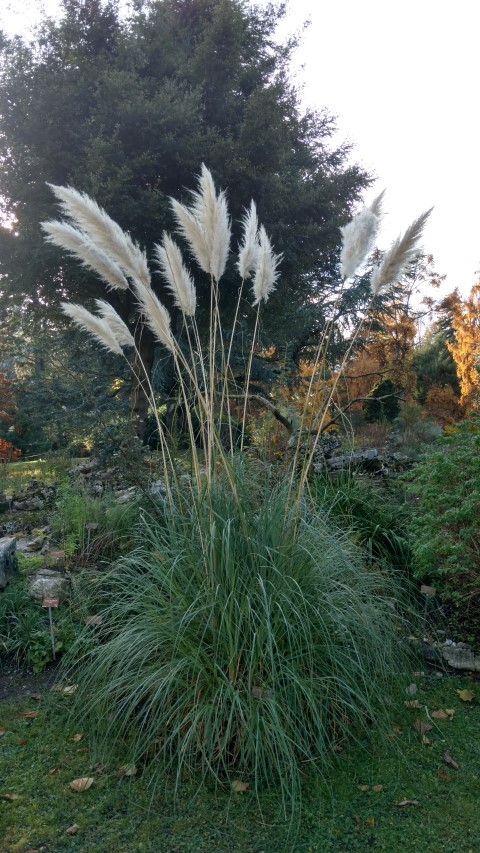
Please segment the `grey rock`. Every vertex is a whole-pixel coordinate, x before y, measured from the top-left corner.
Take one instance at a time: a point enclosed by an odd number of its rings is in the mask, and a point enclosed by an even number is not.
[[[4,538],[0,540],[0,589],[5,588],[14,573],[15,567],[16,538]]]
[[[29,590],[31,597],[37,601],[42,602],[44,598],[58,598],[60,602],[64,601],[68,596],[70,585],[68,577],[64,574],[58,571],[46,568],[41,569],[32,577]]]
[[[476,656],[471,648],[466,643],[449,644],[447,640],[440,648],[444,659],[448,665],[454,669],[459,670],[476,672],[480,672],[480,656]]]

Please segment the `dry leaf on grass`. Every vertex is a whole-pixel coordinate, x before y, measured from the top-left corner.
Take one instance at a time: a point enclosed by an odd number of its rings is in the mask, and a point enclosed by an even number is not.
[[[368,816],[366,820],[367,824],[372,827],[375,825],[375,818],[372,816]]]
[[[428,746],[432,744],[432,740],[425,735],[423,735],[422,738],[422,742],[423,744]]]
[[[19,739],[17,745],[20,746],[26,745],[28,742],[28,740],[24,738],[20,738],[22,739]]]
[[[453,718],[455,714],[455,709],[447,709],[449,708],[445,709],[445,712],[448,716],[450,720],[453,719]]]
[[[410,800],[406,799],[401,801],[396,804],[398,807],[413,806],[417,806],[419,805],[419,801],[415,800]]]
[[[247,791],[251,783],[238,780],[233,780],[231,785],[232,789],[235,793],[242,793]]]
[[[72,791],[79,793],[86,791],[90,788],[94,781],[94,777],[81,777],[70,782],[69,786]]]
[[[360,791],[364,792],[369,791],[371,786],[366,784],[360,784],[357,786]]]
[[[25,719],[32,719],[36,717],[37,715],[37,711],[31,710],[19,713],[21,714],[19,715]]]
[[[355,814],[354,813],[353,818],[357,826],[359,826],[362,824],[362,820],[360,816]]]
[[[416,719],[413,724],[413,726],[419,733],[423,735],[433,729],[432,725],[422,720]]]
[[[449,714],[447,714],[447,712],[442,709],[438,709],[438,710],[431,712],[431,717],[434,719],[447,720],[451,718]]]
[[[406,700],[404,703],[405,707],[418,709],[423,707],[422,706],[418,699],[414,700]]]
[[[461,700],[465,702],[470,702],[474,700],[475,696],[475,695],[471,690],[467,689],[456,689],[456,692]]]
[[[373,786],[372,787],[372,791],[377,792],[379,792],[383,790],[384,788],[384,786],[380,784],[378,784]]]
[[[67,830],[66,828],[66,834],[72,835],[72,836],[76,834],[80,828],[80,827],[81,826],[76,823],[72,824]]]
[[[4,733],[6,732],[5,728],[1,727],[0,728],[0,737],[1,737],[6,734]]]
[[[438,770],[436,776],[437,774],[437,777],[443,780],[450,781],[450,777],[449,774],[445,773],[442,771]]]
[[[52,776],[57,774],[59,772],[59,768],[57,767],[55,767],[48,771],[48,775]]]
[[[136,765],[132,764],[125,764],[119,768],[117,774],[119,779],[126,777],[131,777],[136,775],[138,771]]]
[[[81,733],[75,733],[70,739],[72,742],[77,743],[81,741],[83,737],[83,734]]]
[[[412,683],[407,687],[405,692],[409,695],[414,696],[417,692],[417,687],[416,683]]]
[[[62,691],[63,695],[72,695],[77,689],[78,685],[69,685],[67,686],[62,688]]]
[[[20,794],[14,793],[6,792],[4,793],[0,793],[0,799],[8,802],[12,802],[17,800],[21,798]]]
[[[447,751],[444,755],[444,762],[453,769],[455,770],[459,770],[459,766],[456,761],[452,758],[449,752]]]

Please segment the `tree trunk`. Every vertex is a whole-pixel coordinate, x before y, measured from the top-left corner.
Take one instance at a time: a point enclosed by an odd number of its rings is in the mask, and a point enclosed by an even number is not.
[[[143,440],[147,423],[150,391],[147,379],[151,379],[155,350],[155,341],[153,335],[147,327],[143,326],[136,337],[136,349],[134,367],[131,377],[130,407],[134,432],[137,437]]]

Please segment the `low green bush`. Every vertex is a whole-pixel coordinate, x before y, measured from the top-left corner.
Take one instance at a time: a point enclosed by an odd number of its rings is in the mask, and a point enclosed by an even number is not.
[[[434,447],[427,449],[409,477],[409,489],[412,499],[411,526],[412,531],[415,572],[418,578],[435,583],[445,594],[459,605],[468,605],[480,613],[480,416],[474,414],[468,421],[447,428],[446,433]]]
[[[407,577],[411,575],[413,554],[409,543],[408,520],[408,509],[404,487],[396,482],[390,483],[375,483],[352,472],[331,478],[328,473],[315,475],[311,483],[312,494],[316,503],[335,525],[349,532],[355,542],[362,547],[371,562],[380,562]]]
[[[81,486],[67,484],[59,489],[55,513],[51,520],[53,536],[66,552],[67,557],[81,556],[83,561],[112,560],[133,546],[133,530],[138,520],[139,510],[139,499],[133,499],[125,504],[119,504],[111,494],[95,497],[87,495]]]
[[[395,596],[397,591],[391,577],[365,564],[360,553],[347,538],[332,531],[323,515],[307,504],[289,503],[286,487],[268,488],[243,470],[233,478],[235,488],[220,477],[200,499],[188,489],[171,505],[166,501],[163,521],[145,516],[137,533],[137,548],[103,577],[105,605],[95,647],[88,649],[72,674],[79,686],[74,698],[97,736],[106,725],[105,737],[133,738],[131,761],[152,758],[156,769],[176,773],[177,785],[185,775],[199,770],[203,778],[247,781],[253,789],[278,781],[286,805],[298,801],[301,779],[310,772],[323,774],[334,756],[335,746],[346,738],[359,737],[374,725],[377,738],[381,730],[382,707],[403,654]]]
[[[42,672],[53,659],[53,653],[48,611],[30,597],[23,577],[17,577],[0,593],[0,645],[1,657],[7,655],[12,657],[18,665],[30,665],[35,672]],[[55,613],[54,628],[54,649],[56,658],[66,651],[73,643],[76,633],[69,614],[59,611]]]

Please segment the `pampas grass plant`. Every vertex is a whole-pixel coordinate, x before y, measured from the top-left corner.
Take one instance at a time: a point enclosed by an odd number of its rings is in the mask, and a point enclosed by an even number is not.
[[[183,319],[189,351],[181,349],[172,331],[169,313],[153,292],[146,254],[95,202],[72,188],[51,187],[70,222],[44,222],[47,239],[72,253],[114,289],[131,288],[141,316],[173,358],[188,426],[193,477],[181,477],[157,412],[157,421],[167,498],[159,503],[158,516],[140,518],[136,550],[113,566],[103,583],[107,601],[96,643],[89,642],[76,664],[77,700],[101,729],[107,720],[107,734],[128,735],[134,761],[154,761],[155,769],[173,772],[178,785],[186,770],[223,781],[241,778],[258,792],[263,785],[278,782],[285,805],[298,802],[301,779],[309,772],[324,773],[339,741],[356,735],[379,717],[388,680],[397,667],[400,647],[395,585],[382,570],[364,562],[360,552],[328,525],[306,488],[311,463],[334,392],[333,386],[320,412],[311,413],[305,405],[289,472],[278,484],[236,451],[231,428],[231,398],[240,392],[232,380],[231,349],[224,346],[220,309],[220,286],[230,250],[231,229],[225,192],[217,193],[210,171],[203,165],[190,208],[172,199],[172,214],[195,262],[211,279],[209,338],[203,346],[195,318],[197,302],[194,279],[176,242],[166,233],[153,254]],[[255,326],[243,390],[242,436],[247,418],[250,377],[261,311],[277,285],[281,256],[276,254],[252,202],[242,221],[243,235],[236,264],[241,277],[234,328],[247,280],[252,283]],[[99,300],[97,316],[78,306],[63,304],[65,313],[103,345],[126,358],[133,371],[139,357],[132,335],[108,303]],[[342,266],[344,278],[354,275],[369,251],[379,226],[382,196],[343,229]],[[416,246],[428,212],[397,241],[374,274],[374,294],[400,275]],[[307,400],[313,391],[331,328],[327,327],[315,358]],[[222,442],[222,426],[229,423],[230,445]],[[156,412],[153,390],[144,378],[144,388]]]

